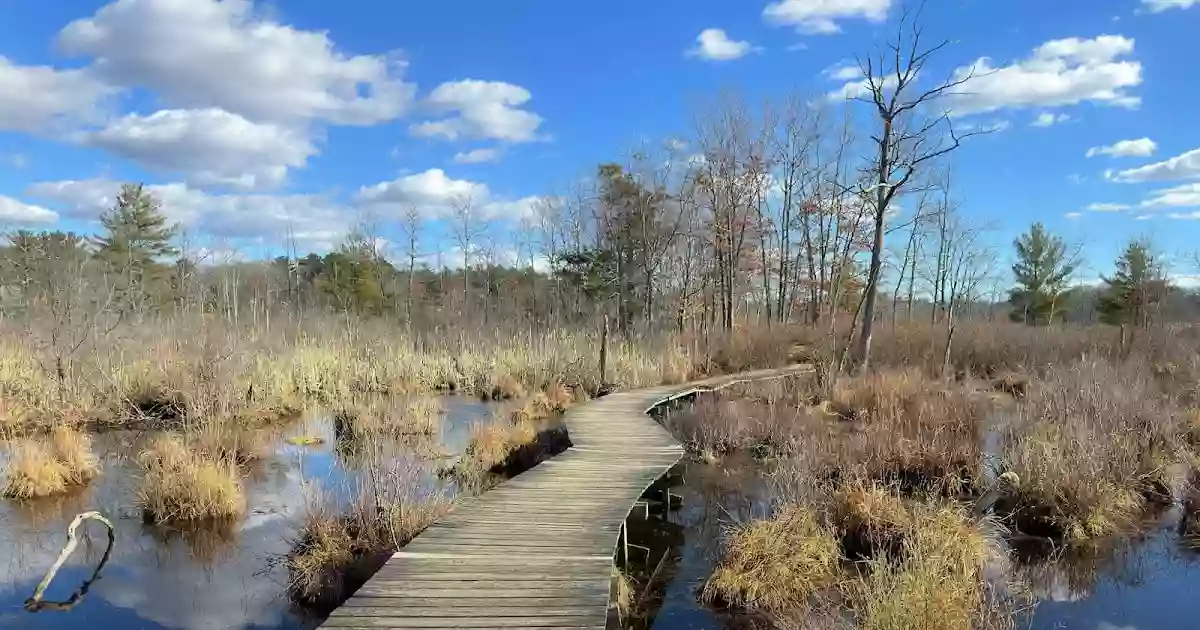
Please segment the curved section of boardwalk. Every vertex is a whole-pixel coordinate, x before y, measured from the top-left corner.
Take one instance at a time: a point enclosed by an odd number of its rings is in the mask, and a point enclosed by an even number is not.
[[[568,411],[565,419],[573,447],[475,499],[467,500],[400,551],[321,626],[327,628],[605,628],[614,550],[626,514],[649,486],[682,458],[683,450],[673,437],[645,414],[653,406],[700,390],[714,389],[734,382],[781,376],[803,368],[751,372],[692,383],[611,394]]]

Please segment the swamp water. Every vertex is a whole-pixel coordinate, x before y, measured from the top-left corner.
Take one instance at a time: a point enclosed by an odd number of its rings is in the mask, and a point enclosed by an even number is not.
[[[316,491],[336,502],[347,503],[365,474],[361,457],[337,448],[334,423],[328,415],[311,415],[286,426],[276,438],[271,455],[250,465],[245,480],[248,514],[231,528],[145,526],[135,500],[140,475],[135,458],[148,435],[126,431],[107,432],[95,437],[93,450],[102,457],[102,475],[75,494],[26,502],[0,500],[0,629],[61,630],[212,630],[221,629],[298,630],[314,627],[320,621],[289,603],[286,594],[288,572],[282,561],[296,538],[309,495]],[[114,523],[116,542],[103,572],[73,609],[29,613],[22,606],[66,544],[66,527],[77,513],[97,509]],[[80,544],[46,591],[46,602],[66,600],[92,573],[108,545],[102,524],[92,522],[80,527]],[[491,420],[496,405],[447,396],[440,438],[432,449],[444,455],[461,454],[469,443],[471,423]],[[446,460],[388,441],[383,463],[414,475],[430,488],[454,494],[453,483],[437,481],[436,468]],[[324,443],[306,446],[287,444],[286,437],[317,436]]]
[[[1017,627],[1035,630],[1179,630],[1200,628],[1200,598],[1194,597],[1195,585],[1200,583],[1200,542],[1180,535],[1181,510],[1177,507],[1155,516],[1140,534],[1117,537],[1047,557],[1047,550],[1012,549],[1013,567],[1028,582],[1038,602],[1032,613],[1019,620]],[[669,532],[676,545],[652,552],[653,561],[664,554],[667,560],[643,599],[654,604],[643,609],[641,616],[625,623],[625,627],[661,630],[720,630],[726,628],[771,627],[767,623],[741,614],[714,610],[698,602],[697,594],[719,559],[723,529],[733,523],[770,514],[771,496],[762,468],[749,458],[728,458],[717,465],[685,460],[673,474],[680,482],[670,488],[680,505],[656,525]],[[638,530],[632,529],[635,544]],[[653,527],[654,517],[645,525]]]

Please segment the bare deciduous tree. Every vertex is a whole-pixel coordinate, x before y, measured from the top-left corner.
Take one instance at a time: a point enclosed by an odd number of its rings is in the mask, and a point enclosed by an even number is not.
[[[956,133],[948,112],[931,111],[942,98],[952,95],[972,78],[973,72],[958,72],[927,89],[921,89],[917,84],[931,58],[950,44],[948,39],[931,46],[925,44],[923,29],[920,24],[921,8],[911,13],[906,7],[902,12],[895,37],[882,52],[858,60],[868,95],[855,98],[874,106],[879,127],[872,137],[875,155],[869,168],[870,185],[860,185],[859,194],[873,196],[873,240],[859,336],[854,354],[856,368],[865,368],[869,361],[879,282],[883,263],[885,225],[893,199],[905,191],[913,177],[923,165],[958,148],[965,137],[981,132]]]

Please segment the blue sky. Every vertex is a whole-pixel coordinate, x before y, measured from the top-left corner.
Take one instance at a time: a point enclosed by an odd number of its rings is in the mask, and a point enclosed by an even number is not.
[[[120,180],[152,183],[168,211],[202,243],[258,254],[277,252],[290,232],[303,248],[329,248],[366,209],[381,221],[386,238],[399,241],[393,222],[406,205],[418,206],[427,220],[424,249],[453,247],[435,234],[451,197],[470,194],[508,239],[538,196],[558,191],[643,142],[688,136],[693,115],[722,89],[735,90],[751,102],[784,96],[793,89],[816,99],[845,85],[829,72],[893,34],[901,0],[664,1],[554,2],[547,0],[407,2],[380,0],[222,0],[6,0],[0,12],[0,219],[5,225],[90,230]],[[1146,235],[1178,263],[1177,273],[1197,273],[1182,263],[1200,232],[1200,128],[1194,122],[1200,82],[1190,51],[1200,30],[1200,0],[928,0],[924,23],[929,38],[955,42],[933,60],[931,76],[972,66],[990,70],[953,104],[958,122],[999,127],[1000,131],[970,140],[954,157],[958,196],[973,219],[996,226],[991,237],[1005,256],[1012,237],[1037,219],[1086,249],[1096,276],[1130,236]]]

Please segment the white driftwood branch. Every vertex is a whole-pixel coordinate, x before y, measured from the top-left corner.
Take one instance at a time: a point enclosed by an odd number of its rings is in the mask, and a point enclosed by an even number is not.
[[[107,560],[114,542],[114,529],[112,523],[97,511],[90,511],[77,515],[71,522],[67,531],[68,541],[55,562],[48,572],[36,588],[33,594],[25,603],[26,608],[37,609],[41,608],[44,592],[73,551],[77,545],[77,529],[85,520],[95,520],[101,522],[107,527],[108,539],[108,547],[92,578],[85,583],[85,587],[94,579]]]

